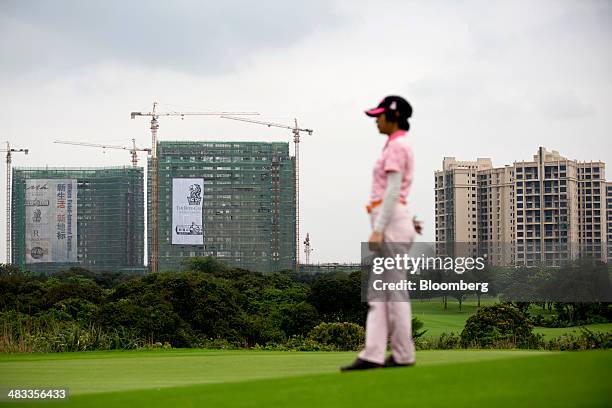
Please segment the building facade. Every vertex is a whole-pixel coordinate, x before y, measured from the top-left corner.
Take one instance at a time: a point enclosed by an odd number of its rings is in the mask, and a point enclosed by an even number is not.
[[[158,270],[181,270],[186,258],[197,256],[213,256],[234,266],[259,271],[273,271],[293,268],[296,250],[295,228],[296,214],[295,199],[294,158],[289,156],[289,143],[242,142],[219,142],[161,141],[158,146]],[[192,218],[185,218],[181,211],[188,209],[189,205],[198,206],[192,213]],[[201,200],[189,199],[185,196],[193,193],[193,189],[201,191]],[[189,187],[189,194],[180,189],[182,184]],[[151,244],[147,254],[151,260]],[[149,205],[148,215],[149,225],[151,218]],[[149,227],[148,240],[149,244],[151,239]],[[186,238],[180,235],[192,235]],[[189,225],[197,226],[190,229]],[[150,187],[150,172],[148,178]]]
[[[555,265],[580,256],[593,257],[607,262],[609,237],[606,226],[610,223],[606,201],[605,163],[600,162],[580,162],[563,157],[556,151],[549,152],[541,147],[531,161],[521,161],[499,168],[493,168],[490,159],[479,159],[475,162],[459,162],[452,158],[444,158],[442,171],[435,171],[435,182],[436,242],[439,248],[451,252],[449,248],[461,247],[463,253],[486,255],[492,263],[502,265],[533,265],[540,264]]]
[[[606,182],[606,196],[607,230],[607,236],[608,256],[608,260],[612,260],[612,182]]]
[[[460,252],[475,253],[478,243],[478,212],[479,208],[478,185],[478,176],[479,172],[492,169],[491,159],[480,158],[475,161],[458,161],[453,157],[446,157],[443,161],[443,171],[435,171],[435,235],[438,251],[452,255]]]
[[[142,167],[64,168],[24,168],[13,168],[12,179],[12,241],[11,258],[13,263],[27,270],[50,273],[76,266],[95,271],[144,271],[144,172]]]

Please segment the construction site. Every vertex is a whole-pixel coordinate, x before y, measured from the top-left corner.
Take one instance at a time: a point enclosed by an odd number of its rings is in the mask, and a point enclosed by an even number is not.
[[[23,167],[11,168],[12,154],[27,153],[27,149],[6,148],[7,168],[7,261],[25,270],[50,273],[73,267],[81,267],[94,271],[175,271],[183,269],[186,258],[212,256],[232,266],[258,271],[300,270],[299,197],[299,151],[300,133],[312,134],[312,130],[299,128],[296,119],[292,126],[241,117],[258,112],[161,112],[155,102],[150,112],[131,112],[132,119],[142,116],[150,118],[151,147],[137,147],[134,138],[130,147],[75,141],[54,141],[74,148],[121,149],[130,152],[132,166],[106,167]],[[290,130],[295,150],[290,155],[290,142],[160,141],[157,136],[160,117],[177,117],[181,119],[194,115],[213,115],[227,119]],[[138,166],[138,153],[147,153],[146,183],[143,167]],[[311,251],[310,239],[306,236],[304,251],[308,262]]]
[[[83,267],[92,271],[142,272],[144,265],[144,216],[143,167],[119,167],[89,168],[29,168],[21,167],[13,169],[12,186],[12,263],[24,269],[49,273],[75,266]]]
[[[257,271],[275,271],[293,268],[295,261],[295,211],[294,158],[289,156],[289,143],[241,142],[237,143],[164,141],[158,143],[158,254],[158,270],[178,270],[184,258],[196,256],[213,256],[234,265]],[[193,217],[202,228],[202,233],[186,243],[177,233],[176,214],[184,204],[188,204],[188,194],[181,194],[176,182],[183,180],[202,189],[201,218]],[[151,224],[151,210],[149,206],[148,219]],[[151,186],[151,175],[149,170],[148,181]],[[149,245],[149,258],[153,246]],[[151,232],[147,241],[151,242]]]

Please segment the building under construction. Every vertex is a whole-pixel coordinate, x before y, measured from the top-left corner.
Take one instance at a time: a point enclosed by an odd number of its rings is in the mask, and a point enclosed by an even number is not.
[[[92,271],[142,271],[144,252],[144,176],[143,167],[124,167],[82,168],[13,168],[12,189],[12,246],[11,255],[13,264],[29,270],[49,273],[75,266],[86,268]]]
[[[296,248],[296,224],[294,158],[289,156],[289,143],[241,142],[218,142],[164,141],[158,143],[158,270],[180,270],[183,266],[182,261],[192,256],[213,256],[231,265],[258,271],[273,271],[294,268]],[[148,255],[151,260],[151,230],[148,234]],[[149,204],[148,212],[149,226],[151,219],[151,209]],[[149,194],[151,175],[149,171],[148,177]]]

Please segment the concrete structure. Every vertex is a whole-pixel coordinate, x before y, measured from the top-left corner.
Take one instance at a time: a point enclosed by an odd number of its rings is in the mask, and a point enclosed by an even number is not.
[[[313,263],[309,264],[300,264],[300,273],[307,274],[315,274],[324,273],[331,274],[340,272],[348,274],[355,271],[360,271],[362,267],[360,263]]]
[[[607,230],[607,234],[608,256],[608,260],[612,260],[612,182],[606,182],[606,190],[607,191],[606,196]]]
[[[273,271],[293,268],[295,256],[295,212],[294,158],[289,156],[289,143],[239,142],[214,142],[163,141],[158,143],[158,219],[159,271],[182,269],[182,261],[186,258],[196,256],[214,256],[232,265],[258,271]],[[201,197],[203,238],[201,244],[173,244],[173,217],[175,209],[173,205],[173,179],[188,178],[203,180]]]
[[[458,161],[453,157],[445,157],[443,161],[443,171],[435,171],[435,210],[436,242],[438,246],[438,251],[451,255],[466,251],[470,254],[475,253],[478,242],[478,212],[479,206],[477,177],[479,172],[492,169],[492,163],[490,159],[479,158],[475,161]]]
[[[557,265],[566,260],[582,256],[588,256],[606,261],[608,257],[606,249],[609,239],[606,227],[609,222],[605,200],[606,195],[605,164],[601,162],[579,162],[565,158],[555,151],[549,152],[541,147],[531,161],[523,161],[493,169],[490,159],[479,159],[475,162],[460,162],[452,158],[444,158],[442,171],[435,171],[436,241],[439,251],[457,255],[457,249],[470,254],[486,255],[492,263],[507,265],[514,264],[527,265],[546,264]]]
[[[582,254],[595,258],[607,259],[607,219],[605,165],[603,162],[588,162],[586,163],[579,163],[578,174],[578,201],[579,211],[578,215],[579,233],[579,240]]]
[[[508,264],[512,262],[513,254],[513,247],[499,244],[512,242],[515,232],[515,220],[514,216],[515,208],[514,169],[511,165],[500,168],[493,168],[480,171],[477,176],[478,182],[478,236],[479,254],[486,254],[491,261],[497,264]]]
[[[12,186],[12,263],[28,270],[49,273],[75,266],[86,268],[92,271],[144,271],[144,174],[143,167],[68,168],[41,167],[37,168],[14,168]],[[76,236],[76,243],[72,242],[73,251],[66,251],[71,245],[65,243]],[[71,190],[74,185],[77,192],[71,191],[67,201],[65,186]],[[37,199],[31,198],[37,188],[41,191]],[[73,225],[69,225],[71,212],[75,214]]]

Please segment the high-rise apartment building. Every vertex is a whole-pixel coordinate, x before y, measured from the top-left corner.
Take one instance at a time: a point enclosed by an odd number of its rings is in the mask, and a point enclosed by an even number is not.
[[[541,147],[531,161],[522,161],[499,168],[493,168],[490,159],[479,159],[475,162],[459,162],[452,158],[444,158],[442,171],[435,171],[436,229],[436,241],[439,248],[451,253],[450,248],[468,248],[470,254],[486,255],[492,263],[506,265],[515,264],[532,266],[540,263],[557,265],[566,260],[584,256],[607,260],[608,224],[606,197],[605,164],[601,162],[580,162],[563,157],[556,151],[549,152]]]
[[[451,254],[457,252],[454,244],[459,243],[470,252],[474,251],[478,242],[478,172],[492,169],[491,159],[478,159],[474,161],[458,161],[453,157],[445,157],[443,163],[443,170],[435,172],[436,243],[439,251]]]
[[[606,229],[607,223],[606,192],[605,165],[603,162],[588,162],[586,163],[579,163],[578,186],[578,196],[579,214],[578,218],[579,226],[579,239],[581,249],[584,254],[591,257],[607,259],[607,233]]]
[[[12,248],[11,253],[12,263],[30,271],[50,273],[76,266],[95,271],[144,271],[144,176],[143,167],[66,168],[41,167],[37,168],[14,168],[12,175],[12,221],[11,226]]]
[[[289,154],[289,143],[194,141],[161,141],[158,145],[158,265],[159,271],[183,269],[182,261],[192,256],[213,256],[231,265],[258,271],[274,271],[293,268],[295,261],[296,235],[295,228],[296,214],[294,170],[294,160]],[[149,258],[151,257],[151,245],[148,245]],[[150,244],[151,232],[149,227],[148,238]],[[149,205],[149,225],[151,218]]]
[[[607,248],[608,246],[607,254],[608,260],[612,260],[612,182],[606,182],[606,202],[607,224]]]
[[[513,215],[515,210],[514,169],[511,165],[500,168],[492,168],[478,172],[478,201],[479,205],[478,212],[478,245],[480,254],[486,254],[492,262],[499,264],[510,264],[513,260],[514,253],[512,246],[500,244],[512,242],[515,232],[515,220]]]

